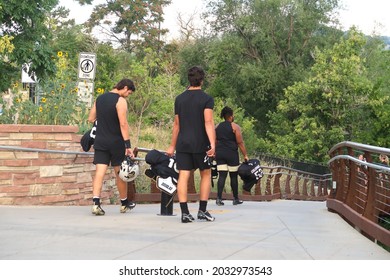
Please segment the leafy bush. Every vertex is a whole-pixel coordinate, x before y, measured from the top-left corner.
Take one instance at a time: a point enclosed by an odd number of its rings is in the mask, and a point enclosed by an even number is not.
[[[0,123],[26,124],[45,125],[79,125],[80,128],[86,125],[87,104],[79,100],[78,89],[75,81],[71,80],[70,68],[68,64],[68,59],[60,51],[56,62],[57,68],[57,75],[51,79],[40,82],[35,94],[35,100],[28,96],[28,92],[29,88],[23,90],[19,83],[14,84],[10,94],[11,100],[6,100],[3,95],[0,101],[2,112],[0,116]]]

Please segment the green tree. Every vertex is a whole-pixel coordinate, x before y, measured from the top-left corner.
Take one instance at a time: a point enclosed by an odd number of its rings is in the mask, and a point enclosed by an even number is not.
[[[306,160],[322,162],[326,161],[328,157],[327,152],[334,145],[341,141],[358,139],[361,123],[371,123],[366,113],[374,89],[372,82],[368,79],[367,72],[362,56],[366,40],[362,33],[351,30],[346,38],[342,38],[333,48],[322,51],[316,50],[315,55],[315,63],[311,69],[311,73],[308,78],[289,87],[285,91],[285,99],[280,102],[275,113],[270,114],[272,127],[272,132],[268,133],[269,149],[276,155],[302,160]]]
[[[332,27],[332,13],[336,11],[339,1],[335,0],[320,1],[308,0],[269,0],[265,1],[247,0],[225,0],[221,1],[210,1],[208,7],[208,21],[212,29],[213,41],[207,50],[208,58],[209,75],[216,78],[209,90],[214,96],[229,97],[235,100],[248,114],[257,120],[256,127],[259,135],[264,137],[269,129],[268,111],[274,112],[278,103],[283,98],[283,89],[297,81],[302,80],[307,74],[307,70],[314,63],[312,52],[316,46],[321,49],[325,46],[331,46],[340,37],[341,33]]]
[[[137,129],[136,139],[139,139],[143,125],[153,125],[159,128],[166,129],[170,129],[173,118],[173,104],[175,96],[183,90],[179,84],[179,78],[175,71],[171,71],[169,61],[163,61],[157,53],[151,49],[145,49],[146,55],[142,61],[133,61],[129,70],[124,74],[133,79],[136,86],[136,90],[129,101],[129,108],[131,123],[136,123]]]
[[[0,0],[0,33],[3,36],[12,36],[15,49],[7,55],[7,60],[0,60],[0,91],[7,89],[14,81],[19,79],[23,63],[31,63],[30,71],[35,72],[36,76],[42,79],[55,72],[55,64],[52,58],[52,51],[50,47],[51,34],[48,30],[46,23],[47,15],[57,4],[59,0],[38,0],[33,2],[25,0],[15,1],[17,0],[6,0],[8,1]]]
[[[165,34],[168,30],[160,28],[163,21],[163,7],[171,3],[171,0],[107,0],[106,3],[95,6],[90,18],[87,23],[87,26],[92,29],[93,27],[100,26],[105,31],[112,41],[128,52],[135,52],[142,53],[143,48],[152,47],[158,50],[162,48],[163,42],[160,37]],[[78,1],[81,3],[88,3],[93,1]]]
[[[374,37],[369,39],[365,53],[367,71],[369,79],[372,81],[374,90],[368,104],[368,109],[365,115],[370,117],[373,120],[369,122],[363,122],[361,125],[361,129],[359,132],[359,142],[384,147],[390,147],[389,129],[390,127],[390,73],[389,69],[390,61],[390,50],[386,49],[382,38]]]

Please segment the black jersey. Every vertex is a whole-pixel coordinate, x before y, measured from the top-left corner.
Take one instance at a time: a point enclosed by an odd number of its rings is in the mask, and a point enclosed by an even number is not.
[[[213,98],[201,90],[187,90],[175,98],[175,115],[179,115],[179,133],[176,145],[176,152],[193,153],[203,153],[208,150],[210,143],[205,128],[204,109],[214,109],[214,102]]]
[[[171,177],[177,180],[178,178],[178,171],[176,168],[176,161],[174,157],[170,157],[164,153],[157,150],[153,149],[146,154],[145,159],[146,163],[150,164],[150,168],[153,173],[152,177],[159,176],[163,178]]]
[[[244,182],[243,189],[246,191],[250,192],[252,187],[263,177],[263,171],[260,165],[260,161],[257,159],[250,159],[246,162],[243,162],[240,166],[238,170],[238,173],[240,177],[243,181]]]
[[[96,108],[97,118],[99,126],[96,131],[96,135],[94,143],[94,149],[105,150],[116,148],[124,148],[124,140],[121,133],[119,121],[116,106],[120,96],[117,94],[109,92],[99,96],[96,100]]]
[[[216,129],[216,136],[217,142],[216,149],[216,153],[224,151],[238,151],[238,147],[235,134],[234,134],[231,122],[227,121],[226,121],[219,123]]]

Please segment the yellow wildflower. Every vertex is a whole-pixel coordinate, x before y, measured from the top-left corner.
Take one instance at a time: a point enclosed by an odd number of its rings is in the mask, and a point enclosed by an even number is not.
[[[63,52],[62,51],[58,51],[57,55],[58,57],[62,57],[63,56]]]

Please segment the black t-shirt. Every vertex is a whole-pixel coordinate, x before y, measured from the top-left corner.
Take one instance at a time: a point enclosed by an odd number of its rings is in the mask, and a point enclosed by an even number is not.
[[[232,126],[232,123],[228,121],[224,121],[219,124],[216,128],[216,136],[217,142],[216,149],[216,153],[226,151],[238,151],[238,147],[235,134],[234,134]]]
[[[98,127],[96,131],[96,137],[94,143],[94,149],[105,150],[116,148],[124,148],[124,140],[121,133],[119,121],[116,106],[120,96],[117,94],[108,92],[99,96],[96,100],[96,112]]]
[[[213,98],[201,90],[187,90],[175,98],[175,115],[178,115],[179,121],[180,129],[176,145],[176,152],[195,153],[203,153],[209,149],[208,147],[210,144],[205,128],[204,109],[214,109],[214,102]]]

